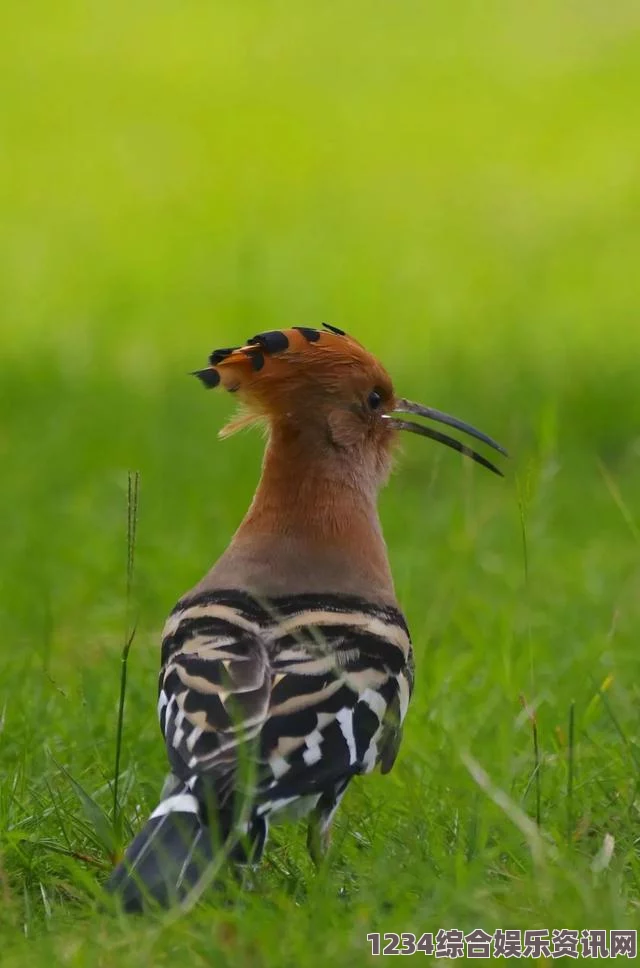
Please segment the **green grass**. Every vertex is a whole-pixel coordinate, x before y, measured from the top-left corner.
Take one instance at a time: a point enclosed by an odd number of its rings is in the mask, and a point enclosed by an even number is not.
[[[440,928],[620,928],[640,922],[638,679],[637,636],[640,625],[640,478],[638,138],[633,126],[640,75],[640,21],[635,4],[489,3],[221,3],[47,4],[33,0],[0,15],[3,151],[0,155],[0,431],[2,534],[0,546],[0,939],[3,967],[61,964],[74,966],[359,964],[368,962],[367,932]],[[402,393],[472,420],[507,445],[514,456],[504,483],[427,442],[410,439],[381,506],[399,596],[413,630],[418,683],[394,773],[355,782],[338,818],[329,866],[318,876],[306,857],[301,829],[278,830],[250,890],[229,886],[185,917],[125,920],[100,911],[98,885],[108,872],[113,837],[126,839],[155,804],[166,763],[154,712],[160,630],[166,613],[223,549],[250,499],[259,469],[259,435],[216,441],[230,403],[185,377],[210,351],[261,330],[324,320],[344,326],[385,360]],[[112,821],[121,649],[133,619],[137,629],[129,660],[119,785],[121,830]],[[132,607],[127,615],[127,472],[142,475]]]

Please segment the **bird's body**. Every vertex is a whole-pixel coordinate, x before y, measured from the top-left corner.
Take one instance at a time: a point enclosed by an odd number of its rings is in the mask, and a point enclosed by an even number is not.
[[[239,391],[252,410],[240,423],[266,419],[270,433],[261,478],[253,503],[225,553],[195,588],[180,600],[167,620],[163,636],[158,711],[172,770],[159,805],[108,883],[129,910],[139,910],[150,897],[165,905],[184,898],[200,883],[217,852],[224,848],[234,861],[256,861],[263,850],[270,821],[309,814],[309,845],[313,858],[319,861],[335,811],[352,778],[380,766],[385,773],[394,765],[413,684],[413,653],[407,625],[397,603],[377,509],[377,495],[389,472],[392,447],[398,433],[390,414],[407,402],[396,400],[387,372],[358,344],[339,331],[299,329],[261,335],[237,351],[215,351],[208,369],[199,373],[205,383]]]

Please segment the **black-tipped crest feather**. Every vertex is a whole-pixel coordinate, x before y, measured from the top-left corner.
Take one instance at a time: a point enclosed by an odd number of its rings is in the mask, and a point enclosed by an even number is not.
[[[212,367],[209,367],[204,369],[193,371],[191,375],[196,376],[203,384],[208,389],[212,389],[218,386],[220,382],[220,376],[216,369]]]

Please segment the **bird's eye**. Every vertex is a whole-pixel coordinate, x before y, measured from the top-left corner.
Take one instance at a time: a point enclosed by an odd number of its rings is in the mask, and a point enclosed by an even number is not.
[[[374,390],[369,394],[367,402],[370,409],[375,411],[382,405],[383,399],[381,394],[378,390]]]

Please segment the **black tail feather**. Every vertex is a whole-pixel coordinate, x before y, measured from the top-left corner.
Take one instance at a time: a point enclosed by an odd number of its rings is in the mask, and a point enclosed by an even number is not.
[[[208,810],[188,785],[173,789],[153,813],[145,826],[128,848],[122,861],[113,872],[105,885],[107,892],[117,897],[126,912],[137,913],[154,904],[167,908],[184,900],[211,868],[220,848],[223,852],[217,859],[228,859],[234,866],[257,862],[262,854],[267,834],[266,818],[253,815],[243,836],[233,836],[233,813],[227,808],[221,812]],[[216,818],[216,831],[206,820],[213,814]]]
[[[214,854],[211,832],[202,819],[201,813],[167,810],[159,815],[157,810],[127,850],[125,856],[108,880],[106,890],[118,898],[126,912],[139,912],[154,902],[163,907],[168,907],[183,900],[212,862]]]

